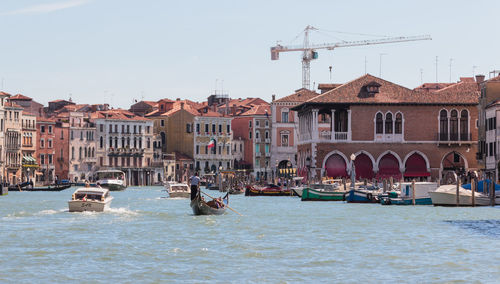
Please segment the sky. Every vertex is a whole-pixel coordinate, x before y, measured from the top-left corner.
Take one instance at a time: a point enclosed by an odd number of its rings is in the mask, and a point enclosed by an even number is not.
[[[270,102],[273,93],[278,98],[291,94],[302,86],[301,52],[282,53],[277,61],[270,60],[270,48],[278,42],[282,45],[302,45],[304,28],[310,24],[319,30],[311,34],[310,41],[315,44],[380,38],[384,36],[430,35],[433,40],[368,46],[338,48],[332,51],[319,49],[319,58],[311,62],[311,85],[316,87],[320,83],[345,83],[368,73],[413,89],[424,82],[454,82],[462,78],[484,73],[488,79],[490,70],[500,69],[498,22],[497,17],[500,10],[500,1],[430,1],[426,0],[416,1],[289,1],[257,0],[252,1],[74,0],[0,0],[0,89],[11,94],[25,94],[44,104],[55,99],[71,99],[77,103],[108,103],[115,107],[127,108],[136,100],[152,100],[181,98],[202,101],[215,91],[229,94],[233,98],[259,97]]]

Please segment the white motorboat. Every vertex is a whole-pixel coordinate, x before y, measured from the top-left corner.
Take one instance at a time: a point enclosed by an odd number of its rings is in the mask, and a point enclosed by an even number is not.
[[[97,171],[95,174],[96,184],[100,185],[101,187],[109,189],[111,191],[119,191],[123,190],[127,187],[126,184],[125,174],[123,171],[117,170],[100,170],[102,171]]]
[[[79,212],[90,211],[101,212],[109,208],[111,202],[113,197],[109,195],[109,190],[105,188],[93,187],[85,187],[83,188],[79,188],[73,193],[72,198],[68,203],[69,208],[69,212]]]
[[[434,191],[429,192],[432,202],[433,206],[456,206],[456,190],[457,185],[442,185]],[[459,187],[459,206],[472,206],[472,191]],[[488,196],[484,194],[479,192],[475,192],[475,206],[486,206],[490,205],[490,200]]]
[[[167,188],[170,198],[190,198],[191,194],[191,192],[190,188],[187,184],[181,183],[170,183],[168,188]]]

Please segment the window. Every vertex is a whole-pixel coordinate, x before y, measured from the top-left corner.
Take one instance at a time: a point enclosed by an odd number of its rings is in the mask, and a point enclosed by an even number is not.
[[[457,110],[453,110],[451,111],[450,120],[450,140],[453,141],[457,141],[458,139],[458,112]]]
[[[64,140],[64,133],[62,130],[61,133],[60,139],[63,140]]]
[[[198,122],[196,125],[196,132],[199,133],[200,133],[200,125]]]
[[[260,126],[260,121],[258,120],[255,121],[255,126],[258,127]]]
[[[255,151],[256,153],[260,153],[260,144],[256,144],[255,147]]]
[[[386,114],[385,125],[385,133],[388,134],[392,134],[393,132],[393,121],[391,112]]]
[[[243,145],[244,144],[240,144],[240,152],[244,151],[243,150],[243,147],[242,149]]]
[[[50,124],[48,127],[48,133],[51,134],[52,132],[52,127]]]
[[[196,145],[196,154],[199,154],[199,145]]]
[[[460,140],[463,141],[467,141],[469,140],[468,133],[468,112],[467,110],[463,110],[461,111],[460,120]],[[496,129],[496,119],[494,116],[493,121],[493,129]]]
[[[137,127],[135,124],[133,127],[134,134],[137,134]]]
[[[42,139],[44,138],[40,139],[40,148],[44,148],[45,147],[44,144],[44,139]]]
[[[48,163],[49,165],[53,164],[53,154],[47,154],[48,159]]]
[[[376,134],[383,134],[383,115],[381,113],[377,113],[376,118]]]
[[[265,153],[269,153],[269,144],[265,144]]]
[[[282,109],[281,116],[281,122],[286,123],[290,122],[289,121],[289,114],[288,109],[284,109],[283,111]]]
[[[256,131],[255,134],[255,138],[258,139],[260,138],[260,134],[259,136],[260,132],[258,131]]]
[[[104,125],[102,124],[99,125],[100,129],[100,132],[104,132]]]
[[[267,119],[265,122],[265,127],[268,127],[269,126],[269,122]]]
[[[284,147],[288,147],[289,145],[289,133],[287,132],[282,132],[281,135],[281,146]]]
[[[45,164],[45,155],[44,154],[40,154],[40,162],[42,165]]]
[[[126,133],[130,133],[130,125],[127,125],[127,129]]]
[[[43,125],[41,125],[40,130],[41,133],[45,133],[45,126]]]
[[[215,133],[216,131],[216,125],[214,124],[212,124],[212,133]]]
[[[249,128],[252,128],[252,121],[250,119],[249,124]]]
[[[209,131],[209,125],[207,124],[205,124],[205,132],[208,133]]]
[[[401,113],[397,113],[396,115],[395,128],[395,134],[402,134],[402,115]]]
[[[79,147],[79,160],[83,159],[82,158],[82,147]]]
[[[47,142],[47,148],[52,148],[52,139],[48,139]]]
[[[103,146],[104,141],[102,140],[104,140],[102,136],[100,138],[100,147],[102,150]]]
[[[205,154],[208,154],[209,153],[208,146],[205,146]]]
[[[138,133],[141,134],[142,132],[142,127],[140,124],[138,128]]]
[[[71,150],[71,159],[74,160],[75,158],[75,152],[74,145]]]
[[[448,115],[447,111],[443,109],[443,110],[440,111],[440,132],[439,137],[440,135],[440,140],[447,141],[448,139]]]
[[[80,131],[80,140],[83,141],[83,131]]]
[[[269,131],[265,131],[265,139],[269,139]]]
[[[232,132],[230,130],[230,124],[228,124],[227,123],[226,128],[227,133],[228,133]]]
[[[72,129],[70,132],[70,139],[73,140],[74,138],[74,133]]]
[[[222,133],[222,126],[223,125],[219,124],[219,133]]]
[[[249,134],[249,139],[252,139],[252,131],[250,131]]]
[[[186,133],[191,133],[191,124],[187,123],[186,126]]]

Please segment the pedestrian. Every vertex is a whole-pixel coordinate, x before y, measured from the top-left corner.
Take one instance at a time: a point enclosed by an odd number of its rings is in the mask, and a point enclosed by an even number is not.
[[[198,176],[198,172],[195,172],[195,174],[189,178],[189,180],[191,191],[191,200],[195,199],[198,193],[198,190],[200,179]]]

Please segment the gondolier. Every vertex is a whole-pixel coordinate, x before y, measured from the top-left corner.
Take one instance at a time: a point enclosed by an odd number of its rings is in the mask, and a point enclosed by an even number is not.
[[[198,171],[197,173],[196,171],[194,175],[190,177],[189,181],[191,189],[191,200],[195,199],[198,193],[198,187],[200,182],[200,178],[198,176]]]

